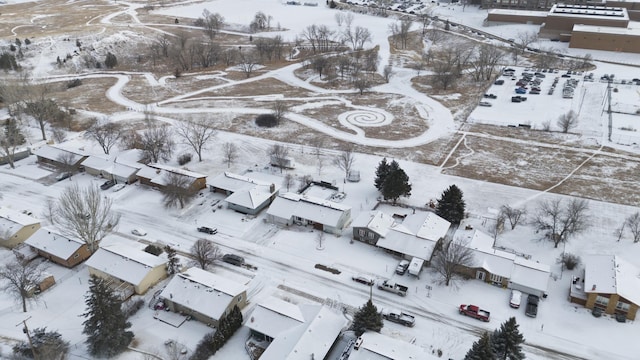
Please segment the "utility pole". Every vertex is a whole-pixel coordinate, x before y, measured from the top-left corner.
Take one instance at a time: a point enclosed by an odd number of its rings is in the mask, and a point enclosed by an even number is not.
[[[36,351],[34,347],[26,321],[30,319],[31,317],[30,315],[29,317],[25,319],[21,322],[15,325],[18,326],[23,323],[23,331],[27,336],[28,340],[33,356],[34,360],[38,360],[38,355],[37,357]]]
[[[607,89],[608,111],[607,109],[608,115],[608,138],[609,142],[611,142],[612,130],[612,120],[611,99],[611,86],[612,80],[610,77],[608,80]]]

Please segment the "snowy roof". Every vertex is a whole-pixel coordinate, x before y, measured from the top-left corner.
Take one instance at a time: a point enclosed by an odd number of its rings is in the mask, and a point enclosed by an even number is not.
[[[168,172],[174,173],[190,177],[195,179],[208,177],[207,176],[207,175],[202,174],[183,169],[177,168],[170,166],[162,164],[155,163],[151,163],[147,166],[154,168],[164,170]]]
[[[514,267],[513,258],[506,258],[495,254],[487,253],[480,251],[473,251],[473,261],[475,266],[484,269],[492,274],[495,274],[506,278],[510,278]]]
[[[258,332],[274,338],[279,334],[304,322],[304,318],[298,306],[274,297],[270,297],[258,304],[246,322],[245,325],[251,329]]]
[[[385,238],[380,238],[376,245],[379,247],[398,252],[407,255],[420,258],[424,260],[428,260],[430,259],[437,241],[433,241],[419,238],[413,235],[398,231],[391,230]]]
[[[198,268],[191,268],[183,273],[176,274],[162,291],[160,295],[162,297],[214,319],[220,319],[224,312],[228,306],[236,296],[246,291],[246,287],[217,275]]]
[[[442,218],[436,214],[431,212],[427,212],[424,220],[420,226],[416,235],[421,238],[429,240],[436,241],[445,236],[451,224],[450,222]]]
[[[159,266],[163,266],[166,262],[164,258],[153,255],[144,251],[140,248],[126,243],[113,243],[99,248],[89,259],[86,263],[86,265],[129,283],[137,286],[144,278],[150,270]]]
[[[233,193],[224,200],[229,203],[236,204],[248,208],[255,209],[269,199],[269,198],[280,190],[282,178],[268,174],[257,172],[251,172],[249,176],[225,172],[208,181],[208,185],[228,191]],[[272,192],[272,186],[274,187]]]
[[[587,25],[583,25],[577,24],[573,26],[572,32],[577,32],[601,33],[606,34],[627,35],[634,36],[640,36],[640,28],[612,27],[603,26]]]
[[[83,166],[90,168],[101,170],[105,170],[111,167],[112,161],[112,160],[105,157],[95,155],[91,155],[85,159],[82,163]]]
[[[26,240],[25,243],[37,249],[60,258],[63,259],[68,259],[79,249],[85,244],[83,241],[73,238],[68,238],[51,230],[52,229],[41,228]]]
[[[489,235],[485,233],[478,230],[465,230],[461,228],[455,234],[454,238],[459,241],[463,243],[468,247],[472,249],[487,252],[494,253],[493,247],[494,243],[494,239]]]
[[[353,349],[348,360],[375,360],[379,359],[400,360],[426,360],[437,359],[437,357],[428,353],[425,349],[407,342],[386,336],[376,332],[366,332],[360,336],[361,343],[358,350]]]
[[[489,9],[487,14],[506,15],[514,15],[532,17],[544,17],[548,16],[546,12],[528,10],[514,9]]]
[[[39,220],[34,218],[30,216],[9,208],[0,206],[0,234],[8,234],[12,235],[14,234],[24,227],[30,225],[38,224]]]
[[[268,214],[282,218],[289,219],[294,216],[296,216],[319,223],[331,226],[337,226],[345,211],[349,211],[351,207],[323,199],[288,192],[278,196],[271,205],[268,210]]]
[[[340,314],[335,313],[325,306],[313,305],[302,305],[301,307],[306,316],[307,321],[279,334],[260,357],[263,360],[305,360],[313,358],[324,359],[343,328],[348,321]]]
[[[386,236],[390,228],[395,221],[392,217],[388,215],[381,211],[377,210],[378,211],[361,212],[358,216],[352,223],[353,228],[367,228],[372,231],[378,234],[382,237]]]
[[[514,266],[510,278],[512,282],[545,292],[548,290],[550,275],[550,265],[539,263],[529,260],[517,257],[514,261]]]
[[[134,174],[138,171],[140,167],[136,167],[118,162],[117,158],[108,158],[100,156],[92,155],[85,159],[82,163],[83,166],[99,170],[103,170],[111,174],[118,176],[124,177],[128,177]]]
[[[82,159],[86,155],[80,152],[52,146],[50,145],[44,145],[33,152],[36,156],[51,160],[58,161],[62,158],[66,156],[72,155],[71,160],[75,163]]]
[[[141,167],[137,174],[140,177],[149,179],[153,179],[159,176],[162,172],[162,170],[150,167],[145,165]]]
[[[635,304],[640,305],[640,270],[639,268],[616,255],[592,255],[585,258],[585,292],[590,293],[617,294]]]
[[[425,260],[430,260],[434,248],[438,240],[446,235],[450,225],[448,221],[431,212],[424,212],[420,213],[407,215],[401,223],[393,223],[385,238],[379,239],[376,245],[380,247]]]
[[[557,16],[583,18],[594,18],[612,20],[617,20],[628,21],[629,19],[627,9],[619,7],[589,6],[577,5],[554,4],[549,11],[548,16],[551,17]]]

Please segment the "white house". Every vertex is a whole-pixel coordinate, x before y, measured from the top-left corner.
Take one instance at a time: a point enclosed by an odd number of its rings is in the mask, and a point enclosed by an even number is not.
[[[268,206],[275,198],[281,187],[282,177],[260,172],[249,172],[243,175],[240,175],[228,172],[225,172],[207,181],[210,191],[229,195],[225,200],[229,209],[251,215],[255,215]]]
[[[261,360],[297,360],[324,359],[342,330],[347,325],[347,321],[342,314],[336,313],[324,306],[307,304],[297,305],[289,303],[274,297],[270,297],[258,304],[245,323],[250,330],[253,337],[261,341],[268,341],[269,345],[260,357]]]
[[[347,226],[351,219],[351,207],[325,199],[288,192],[290,193],[280,194],[273,202],[267,212],[267,221],[280,225],[284,225],[288,226],[294,224],[307,226],[310,225],[315,229],[335,234],[340,234],[346,225]]]
[[[139,164],[135,165],[126,163],[119,161],[117,156],[107,157],[92,155],[82,162],[82,166],[84,166],[86,172],[92,175],[104,177],[104,178],[116,180],[117,183],[122,183],[129,184],[135,182],[137,179],[136,174],[143,165]]]
[[[76,150],[70,150],[55,146],[45,145],[33,151],[33,153],[37,158],[37,163],[46,164],[56,167],[69,167],[69,170],[74,169],[78,169],[82,161],[86,159],[88,155]]]
[[[349,355],[348,360],[425,360],[435,360],[439,358],[426,350],[416,345],[375,332],[364,332],[357,340],[354,347]]]
[[[236,305],[241,309],[245,307],[247,302],[246,296],[246,286],[210,272],[197,268],[190,268],[186,271],[175,275],[162,291],[160,295],[164,303],[170,310],[191,316],[204,323],[216,326],[221,318],[228,315]]]
[[[17,211],[7,207],[0,206],[0,245],[9,248],[13,248],[17,245],[23,242],[33,234],[40,228],[40,221],[22,212]]]

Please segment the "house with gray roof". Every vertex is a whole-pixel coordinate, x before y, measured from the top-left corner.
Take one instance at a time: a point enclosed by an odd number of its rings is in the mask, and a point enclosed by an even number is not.
[[[38,163],[58,168],[63,168],[69,170],[78,170],[81,164],[89,155],[77,150],[71,150],[56,146],[50,145],[45,145],[31,152],[36,155]]]
[[[277,196],[267,211],[267,221],[278,225],[289,226],[293,225],[310,226],[315,229],[338,235],[342,233],[342,230],[351,222],[351,207],[335,202],[321,198],[288,192]]]
[[[224,172],[207,181],[210,191],[220,193],[227,195],[225,201],[229,209],[250,215],[255,215],[271,204],[279,192],[283,178],[282,177],[260,172],[248,172],[243,175],[240,175],[228,172]]]

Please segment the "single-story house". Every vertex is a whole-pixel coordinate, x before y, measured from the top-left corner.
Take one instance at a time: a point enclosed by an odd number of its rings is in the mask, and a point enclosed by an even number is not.
[[[401,360],[434,360],[439,359],[437,356],[428,352],[423,348],[413,344],[375,332],[367,331],[360,336],[356,341],[354,346],[348,358],[350,360],[365,360],[378,359]]]
[[[336,313],[324,306],[306,304],[296,305],[274,297],[270,297],[258,304],[245,323],[250,330],[253,337],[260,341],[265,341],[269,343],[266,349],[260,357],[261,360],[295,360],[324,359],[336,341],[340,333],[348,323],[342,314]]]
[[[514,253],[494,248],[494,239],[489,235],[477,230],[469,230],[459,229],[453,237],[473,251],[473,264],[465,267],[460,271],[468,276],[494,285],[517,290],[542,297],[546,297],[550,275],[550,265],[540,263],[518,255]]]
[[[342,204],[319,198],[289,192],[277,196],[267,211],[267,221],[276,224],[289,226],[294,224],[301,225],[310,225],[315,229],[339,235],[351,220],[351,207]]]
[[[138,179],[142,184],[158,188],[164,187],[167,183],[167,178],[168,174],[176,174],[190,178],[190,188],[195,191],[196,191],[206,188],[206,175],[201,174],[194,172],[161,164],[153,163],[141,167],[136,175]]]
[[[38,163],[55,167],[56,168],[64,168],[70,170],[79,170],[81,163],[89,156],[79,151],[64,149],[63,148],[50,145],[45,145],[32,152],[36,155]]]
[[[0,245],[8,248],[12,248],[23,242],[37,231],[41,226],[39,220],[21,212],[6,207],[0,206]]]
[[[255,215],[271,204],[277,195],[281,187],[282,177],[260,172],[249,172],[244,175],[240,175],[228,172],[225,172],[209,180],[207,183],[211,192],[223,193],[228,196],[225,200],[228,208],[249,215]]]
[[[219,275],[197,268],[193,267],[182,273],[176,273],[162,291],[160,297],[165,305],[172,311],[188,315],[206,324],[217,326],[220,319],[228,315],[236,305],[240,309],[244,308],[247,303],[246,286],[235,282]]]
[[[570,301],[584,306],[589,309],[600,308],[605,314],[624,314],[628,320],[634,320],[640,305],[640,269],[617,255],[591,255],[584,258],[584,273],[583,280],[574,279],[570,292]]]
[[[409,214],[401,221],[394,222],[391,226],[385,237],[380,238],[375,245],[397,254],[406,259],[418,258],[423,260],[428,264],[430,261],[436,246],[439,240],[445,237],[450,227],[451,223],[432,212],[421,212],[413,214]]]
[[[70,238],[60,234],[49,228],[41,228],[24,242],[34,249],[39,255],[65,267],[71,268],[90,257],[91,253],[86,243],[80,239]]]
[[[137,180],[136,174],[143,165],[133,166],[132,165],[119,162],[117,157],[109,158],[95,155],[91,155],[81,163],[86,172],[94,176],[99,176],[109,180],[114,180],[118,183],[131,184]]]
[[[156,256],[146,252],[140,247],[127,243],[113,243],[106,245],[102,245],[86,262],[90,275],[94,275],[106,279],[113,281],[112,286],[120,295],[121,300],[130,297],[134,293],[139,295],[143,294],[152,286],[167,277],[166,265],[167,261],[163,256]]]
[[[379,210],[374,210],[367,212],[362,212],[356,217],[352,223],[353,231],[353,239],[375,245],[380,238],[384,238],[388,233],[395,220],[390,216]]]

